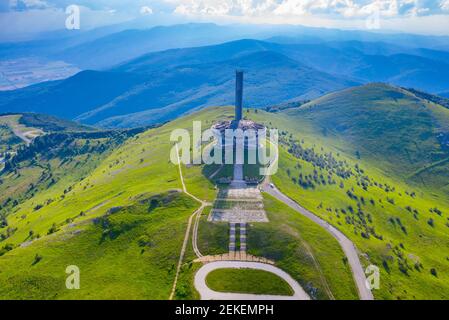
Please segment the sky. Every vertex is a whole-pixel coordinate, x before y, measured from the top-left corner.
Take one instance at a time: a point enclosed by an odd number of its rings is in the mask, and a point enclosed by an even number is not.
[[[277,24],[298,24],[319,27],[329,27],[345,29],[368,29],[442,35],[449,35],[449,0],[88,0],[0,0],[0,36],[12,38],[63,29],[67,18],[66,8],[71,5],[77,5],[80,9],[80,28],[87,29],[139,19],[146,22],[149,27],[161,24],[171,24],[189,22],[213,22],[222,24],[236,23]]]

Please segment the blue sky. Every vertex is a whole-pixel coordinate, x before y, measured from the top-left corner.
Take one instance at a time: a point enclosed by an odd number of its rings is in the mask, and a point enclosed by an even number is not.
[[[226,23],[239,23],[301,24],[310,26],[360,29],[367,28],[369,19],[378,18],[376,29],[434,34],[449,34],[449,0],[89,0],[0,0],[0,32],[11,35],[28,34],[63,29],[66,17],[65,8],[69,5],[75,4],[81,7],[81,23],[85,29],[127,21],[138,18],[147,20],[149,26],[165,22],[169,24],[190,21]]]

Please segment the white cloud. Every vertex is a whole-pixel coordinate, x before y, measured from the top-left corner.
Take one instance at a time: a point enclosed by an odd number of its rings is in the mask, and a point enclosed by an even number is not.
[[[14,9],[18,11],[23,11],[33,9],[38,9],[42,10],[43,9],[47,9],[51,7],[46,1],[40,0],[13,0],[9,1],[9,6]]]
[[[301,24],[320,27],[359,28],[364,28],[368,18],[375,16],[380,18],[382,27],[401,26],[402,31],[410,31],[405,25],[410,22],[423,29],[429,28],[429,24],[443,33],[449,34],[449,30],[445,29],[446,25],[441,23],[444,19],[448,20],[449,10],[449,0],[75,0],[0,0],[0,26],[5,26],[7,33],[13,33],[15,29],[19,31],[28,30],[42,31],[59,28],[64,17],[60,17],[62,11],[69,5],[75,3],[85,8],[82,16],[84,26],[94,27],[142,17],[142,15],[151,15],[153,20],[160,16],[160,23],[170,23],[190,21],[226,23],[231,22],[254,23]],[[421,26],[416,18],[435,17],[435,19],[421,19]],[[0,28],[1,32],[5,32],[4,28]]]
[[[449,0],[445,0],[441,1],[441,9],[447,11],[449,11]]]
[[[425,15],[433,13],[441,13],[441,10],[449,9],[449,0],[441,0],[441,6],[436,0],[322,0],[165,0],[176,5],[175,13],[190,15],[240,16],[246,17],[267,15],[294,16],[316,15],[345,18],[355,18],[366,17],[378,11],[382,17],[414,16],[419,15]]]

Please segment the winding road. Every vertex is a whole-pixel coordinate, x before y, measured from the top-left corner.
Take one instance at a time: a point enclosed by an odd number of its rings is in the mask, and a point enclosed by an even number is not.
[[[282,270],[272,265],[262,263],[254,262],[224,261],[218,261],[206,264],[199,269],[195,275],[194,284],[201,296],[201,300],[310,300],[309,296],[297,282],[288,274]],[[230,268],[239,269],[246,268],[266,271],[274,274],[281,278],[288,283],[295,293],[291,296],[267,295],[231,293],[226,293],[214,291],[209,288],[206,283],[206,276],[212,271],[218,269],[222,269],[224,268]]]
[[[358,253],[354,243],[339,230],[331,225],[327,222],[301,206],[296,202],[284,194],[271,183],[270,182],[270,176],[266,176],[266,178],[261,185],[261,190],[269,194],[290,207],[299,213],[308,218],[322,227],[334,237],[339,243],[347,258],[358,290],[360,300],[374,300],[374,297],[371,291],[366,284],[366,279],[363,267],[359,259]],[[276,152],[275,158],[270,165],[271,166],[279,160],[278,152]]]
[[[305,300],[309,300],[310,298],[300,285],[289,275],[282,270],[272,265],[255,262],[225,261],[218,261],[209,263],[200,268],[196,274],[194,283],[203,300]],[[295,292],[293,296],[281,296],[229,293],[216,292],[207,287],[206,282],[206,277],[209,272],[223,268],[247,268],[263,270],[274,273],[286,281],[292,288]],[[366,277],[355,246],[352,241],[348,238],[340,231],[325,221],[303,207],[285,195],[270,182],[270,177],[268,175],[260,186],[261,190],[269,194],[287,205],[299,213],[308,218],[322,227],[334,237],[339,243],[346,256],[351,269],[356,286],[361,300],[374,300],[374,296],[366,284]],[[179,172],[183,190],[189,196],[201,203],[201,207],[190,216],[189,220],[174,282],[170,298],[171,300],[174,294],[178,277],[188,240],[193,218],[196,216],[194,228],[194,248],[195,252],[198,256],[202,256],[196,245],[196,235],[198,227],[199,216],[206,205],[211,205],[189,193],[185,185],[179,160],[178,146],[176,145],[178,157]],[[271,162],[270,167],[274,165],[278,160],[278,154],[276,151],[275,159]]]

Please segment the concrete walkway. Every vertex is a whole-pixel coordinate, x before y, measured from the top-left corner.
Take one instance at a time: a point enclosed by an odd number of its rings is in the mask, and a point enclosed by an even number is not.
[[[241,164],[234,164],[233,176],[233,180],[238,181],[243,181],[243,165]]]
[[[236,236],[235,229],[235,225],[234,223],[230,223],[230,227],[229,242],[229,251],[230,253],[235,252],[236,248],[235,238]]]
[[[246,242],[246,223],[241,223],[240,226],[240,252],[246,252],[247,247]]]
[[[194,283],[195,287],[200,294],[202,300],[310,300],[310,298],[300,285],[288,274],[282,270],[272,265],[254,262],[222,261],[218,261],[206,264],[198,270],[195,276]],[[255,269],[270,272],[278,276],[288,283],[294,292],[294,296],[263,295],[234,293],[224,293],[211,290],[206,283],[206,276],[212,271],[218,269],[222,269],[225,268],[233,268],[237,269],[244,268]]]

